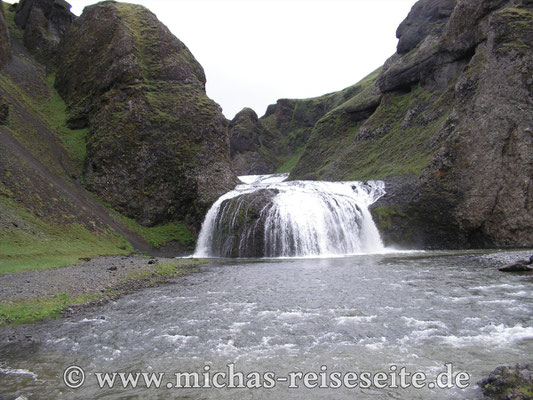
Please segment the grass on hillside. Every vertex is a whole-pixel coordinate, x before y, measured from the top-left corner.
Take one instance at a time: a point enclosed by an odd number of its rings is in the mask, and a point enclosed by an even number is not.
[[[196,242],[195,238],[183,223],[171,223],[163,225],[150,227],[143,226],[139,224],[134,220],[114,211],[115,214],[128,229],[136,233],[142,237],[155,248],[159,248],[169,242],[173,241],[177,241],[188,247],[192,247]]]
[[[55,74],[53,73],[43,78],[43,82],[48,86],[49,96],[45,98],[28,93],[5,75],[0,75],[0,86],[5,90],[27,109],[31,110],[33,114],[38,116],[60,139],[67,153],[79,172],[81,172],[86,152],[86,137],[89,129],[71,130],[66,125],[66,121],[68,117],[67,108],[65,103],[54,88]],[[14,20],[15,13],[11,10],[10,4],[3,3],[6,20],[10,34],[22,43],[23,39],[23,32],[16,24]],[[18,124],[12,123],[10,127],[12,132],[19,138],[26,140],[27,132],[18,132],[23,127]],[[23,140],[31,149],[33,145],[38,145],[39,141]]]
[[[53,268],[76,264],[80,258],[110,255],[130,254],[133,250],[131,245],[121,237],[111,231],[100,233],[90,231],[80,224],[64,225],[58,226],[38,218],[11,199],[0,197],[2,204],[0,211],[0,220],[5,224],[0,231],[0,274],[15,273],[33,270]]]

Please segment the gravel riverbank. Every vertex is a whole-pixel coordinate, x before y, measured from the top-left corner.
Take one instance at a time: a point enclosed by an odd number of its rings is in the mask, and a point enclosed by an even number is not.
[[[84,260],[73,266],[11,274],[0,275],[0,343],[27,340],[33,338],[26,332],[38,330],[34,324],[17,324],[13,317],[20,307],[41,307],[43,301],[60,297],[67,300],[59,304],[58,314],[64,317],[69,317],[133,291],[163,283],[174,277],[196,271],[203,260],[132,256],[113,256]]]

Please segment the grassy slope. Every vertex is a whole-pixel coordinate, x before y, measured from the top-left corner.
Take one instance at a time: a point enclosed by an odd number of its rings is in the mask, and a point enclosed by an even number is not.
[[[70,265],[77,262],[81,258],[101,255],[126,254],[133,250],[130,244],[113,230],[84,214],[84,210],[58,188],[56,184],[39,175],[15,154],[0,148],[0,238],[0,274]],[[8,74],[0,73],[0,91],[11,98],[9,122],[4,128],[39,162],[51,172],[65,180],[69,184],[69,175],[80,176],[85,156],[85,138],[88,130],[70,130],[65,123],[67,116],[66,105],[53,87],[54,74],[45,76],[43,71],[34,69],[33,62],[20,54],[20,62],[32,72],[32,79],[17,80]],[[172,240],[177,240],[192,248],[194,238],[181,223],[149,228],[141,226],[115,212],[116,218],[124,226],[144,238],[156,248]],[[13,22],[14,13],[3,3],[12,37],[21,39],[23,33]],[[56,147],[42,137],[42,126],[49,135],[58,139]],[[54,158],[52,154],[59,149],[59,153],[67,155]],[[70,166],[68,174],[63,162]]]
[[[357,95],[361,91],[360,84],[356,84],[337,92],[330,93],[318,97],[305,99],[291,99],[287,100],[292,106],[288,120],[280,123],[276,114],[260,117],[260,123],[271,133],[271,138],[260,137],[261,147],[261,152],[266,159],[275,166],[277,173],[290,172],[299,161],[304,152],[304,148],[311,134],[315,123],[329,111]],[[371,76],[377,76],[381,69],[372,72]]]
[[[359,92],[349,100],[329,112],[316,124],[304,151],[293,172],[293,178],[312,176],[317,179],[359,180],[384,178],[390,176],[414,174],[420,173],[430,160],[436,144],[432,140],[437,129],[442,125],[449,113],[453,88],[440,92],[430,92],[418,86],[407,93],[396,92],[384,95],[374,113],[367,120],[353,121],[349,111],[368,100],[378,76],[377,70],[357,84],[360,88]]]

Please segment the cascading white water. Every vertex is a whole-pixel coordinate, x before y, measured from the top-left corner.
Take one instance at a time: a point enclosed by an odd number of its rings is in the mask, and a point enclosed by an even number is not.
[[[253,256],[277,257],[301,257],[334,256],[363,253],[382,253],[385,249],[368,208],[373,203],[385,194],[385,185],[382,181],[354,182],[285,181],[289,174],[248,176],[239,177],[244,184],[239,185],[232,191],[220,197],[207,214],[203,224],[194,256],[201,257]],[[247,195],[259,193],[262,189],[268,191],[270,197],[265,204],[261,203],[259,211],[254,213],[248,209]],[[253,215],[252,220],[248,221],[248,215]],[[249,246],[255,246],[252,253]]]

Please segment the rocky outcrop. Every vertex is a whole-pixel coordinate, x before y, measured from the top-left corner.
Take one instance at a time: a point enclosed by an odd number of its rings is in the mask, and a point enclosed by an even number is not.
[[[327,113],[352,97],[358,92],[359,88],[355,85],[343,90],[314,98],[304,99],[280,99],[276,103],[268,106],[265,115],[258,119],[265,133],[260,136],[260,140],[263,158],[279,172],[289,172],[299,160],[315,124]]]
[[[291,178],[346,179],[386,179],[389,193],[374,205],[373,214],[387,244],[421,248],[525,247],[533,245],[533,161],[531,152],[533,125],[532,87],[533,51],[533,6],[530,1],[468,0],[440,2],[423,0],[416,4],[398,30],[400,40],[397,53],[387,61],[378,76],[370,76],[359,84],[379,100],[376,107],[368,107],[369,115],[351,120],[346,104],[335,108],[318,121],[311,134],[304,153],[291,174]],[[368,94],[363,97],[354,96],[349,102],[358,102],[369,98]]]
[[[456,4],[456,0],[421,0],[415,4],[406,19],[400,25],[397,30],[396,35],[399,40],[397,47],[397,54],[401,55],[406,54],[417,47],[420,43],[430,35],[437,35],[441,33]]]
[[[75,17],[70,11],[71,5],[64,0],[21,0],[17,8],[15,19],[16,24],[24,30],[24,44],[29,51],[35,56],[37,60],[51,69],[55,66],[57,54],[60,42],[65,35]]]
[[[272,134],[263,127],[258,118],[257,114],[251,109],[245,108],[237,114],[230,123],[228,128],[230,143],[230,154],[234,169],[237,175],[245,175],[268,174],[274,172],[274,168],[272,164],[266,160],[263,154],[264,150],[260,142]]]
[[[215,255],[222,257],[264,257],[266,253],[265,246],[265,217],[269,210],[273,205],[273,198],[280,192],[276,189],[262,189],[250,193],[246,193],[222,202],[213,230],[213,239],[210,251]]]
[[[518,364],[514,366],[500,366],[490,373],[489,377],[478,382],[477,384],[481,389],[484,395],[495,400],[531,400],[533,397],[533,364],[522,365]]]
[[[5,18],[4,10],[4,6],[1,0],[0,1],[0,68],[2,68],[9,60],[11,56],[11,52],[10,39],[8,28]]]
[[[226,121],[219,106],[206,96],[204,71],[184,44],[171,34],[155,15],[142,6],[111,2],[104,2],[87,8],[72,25],[61,47],[55,86],[69,106],[71,128],[88,126],[87,151],[83,175],[87,188],[109,203],[115,208],[145,225],[152,225],[175,220],[185,221],[192,229],[198,229],[209,206],[222,194],[234,187],[237,179],[231,169]]]

